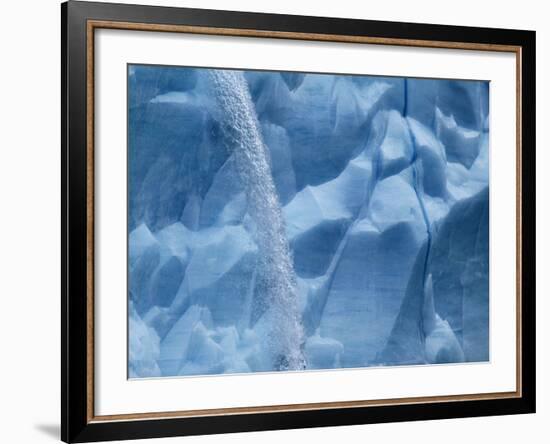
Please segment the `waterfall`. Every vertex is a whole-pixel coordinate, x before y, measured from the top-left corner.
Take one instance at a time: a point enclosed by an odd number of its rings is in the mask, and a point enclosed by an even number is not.
[[[296,276],[294,270],[285,228],[283,215],[271,172],[269,154],[262,138],[256,113],[244,76],[240,71],[220,70],[209,70],[209,77],[214,89],[217,102],[223,115],[222,122],[224,136],[229,147],[233,150],[240,179],[246,194],[249,214],[256,224],[256,239],[259,249],[258,273],[255,279],[260,282],[267,310],[265,315],[269,317],[269,344],[273,359],[273,365],[276,370],[297,370],[305,368],[305,360],[302,349],[305,341],[298,302]]]

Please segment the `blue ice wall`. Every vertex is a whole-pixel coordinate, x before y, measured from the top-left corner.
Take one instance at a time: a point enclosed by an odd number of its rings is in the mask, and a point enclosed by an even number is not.
[[[364,366],[486,361],[489,355],[488,324],[488,178],[489,86],[488,82],[246,71],[220,71],[204,69],[131,65],[128,72],[129,294],[129,369],[131,377],[166,376],[285,370],[344,368]],[[216,75],[230,81],[216,82]]]

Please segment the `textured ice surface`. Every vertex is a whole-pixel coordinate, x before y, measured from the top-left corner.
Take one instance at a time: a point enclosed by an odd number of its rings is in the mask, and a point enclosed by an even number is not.
[[[178,68],[132,65],[129,71],[129,377],[178,376],[246,372],[487,361],[489,357],[489,207],[488,82]]]

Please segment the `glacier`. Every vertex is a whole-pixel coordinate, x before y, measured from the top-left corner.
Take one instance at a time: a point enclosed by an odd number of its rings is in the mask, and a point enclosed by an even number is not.
[[[131,65],[128,74],[128,374],[132,378],[280,371],[301,371],[400,365],[423,365],[489,361],[489,83],[483,81],[233,70],[142,65]]]

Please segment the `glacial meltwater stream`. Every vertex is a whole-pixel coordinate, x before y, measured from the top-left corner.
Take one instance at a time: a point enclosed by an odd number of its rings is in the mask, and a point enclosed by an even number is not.
[[[297,370],[305,368],[305,359],[303,353],[304,336],[297,296],[296,278],[290,253],[281,206],[272,176],[268,151],[262,139],[257,116],[250,95],[247,84],[241,72],[237,71],[210,70],[210,80],[214,88],[216,99],[223,115],[222,123],[224,136],[227,144],[234,153],[239,176],[246,194],[248,205],[248,212],[256,225],[256,240],[259,249],[258,280],[261,284],[262,298],[266,306],[265,316],[271,317],[269,337],[275,370]]]

